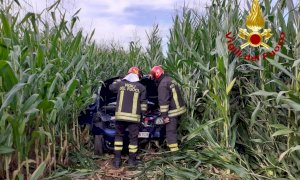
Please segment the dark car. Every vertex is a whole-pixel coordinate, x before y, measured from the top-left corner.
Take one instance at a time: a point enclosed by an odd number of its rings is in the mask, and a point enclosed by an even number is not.
[[[114,119],[116,104],[117,94],[110,91],[108,86],[120,77],[116,77],[107,80],[103,83],[98,92],[98,96],[96,101],[92,104],[88,106],[86,110],[80,114],[79,119],[79,125],[87,124],[91,124],[92,133],[94,136],[94,146],[96,154],[102,154],[105,152],[112,152],[114,149],[114,139],[116,131],[115,128],[115,119]],[[154,81],[146,76],[141,79],[141,83],[146,87],[147,93],[148,107],[147,111],[143,116],[140,123],[139,142],[140,147],[151,140],[162,143],[165,138],[165,129],[163,124],[163,120],[160,118],[160,114],[158,106],[157,89]],[[129,142],[128,133],[127,129],[123,141],[124,146],[123,151],[124,153],[128,152],[128,146]]]

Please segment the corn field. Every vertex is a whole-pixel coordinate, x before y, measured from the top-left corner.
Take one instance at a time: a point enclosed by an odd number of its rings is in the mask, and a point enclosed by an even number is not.
[[[76,29],[79,10],[69,20],[59,7],[59,1],[46,9],[41,13],[49,13],[49,18],[45,20],[42,15],[30,12],[22,16],[15,9],[22,8],[17,0],[6,3],[0,0],[0,95],[0,179],[38,179],[60,173],[61,167],[68,166],[72,153],[82,149],[82,130],[79,125],[77,117],[94,99],[99,85],[106,79],[126,73],[130,66],[140,66],[144,73],[148,73],[152,66],[161,64],[166,70],[181,86],[189,111],[181,120],[178,130],[180,135],[180,152],[177,156],[161,157],[145,162],[140,167],[139,179],[147,179],[148,172],[155,172],[155,179],[296,179],[300,179],[300,71],[300,2],[291,0],[274,1],[270,0],[260,1],[267,28],[270,28],[273,35],[266,43],[273,49],[277,45],[281,32],[285,32],[285,41],[280,51],[275,56],[257,61],[246,61],[235,56],[233,52],[228,51],[226,34],[231,31],[233,36],[237,36],[240,28],[245,28],[245,23],[252,1],[248,1],[244,10],[238,0],[213,0],[204,15],[194,9],[184,7],[174,16],[168,42],[168,50],[165,56],[162,51],[162,40],[159,34],[159,25],[155,25],[148,35],[148,45],[145,49],[137,42],[130,42],[129,49],[125,50],[117,44],[97,45],[93,38],[94,31],[87,35]],[[263,48],[249,48],[242,50],[249,54],[261,54],[267,50]],[[235,43],[242,44],[240,38],[235,38]]]

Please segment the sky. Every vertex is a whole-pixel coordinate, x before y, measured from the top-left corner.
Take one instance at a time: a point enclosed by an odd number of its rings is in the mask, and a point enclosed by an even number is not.
[[[127,47],[130,41],[135,41],[139,40],[143,47],[147,47],[147,36],[146,32],[149,34],[153,28],[153,24],[159,24],[160,35],[163,39],[163,47],[166,48],[166,43],[168,38],[169,30],[172,24],[172,18],[176,11],[185,5],[196,8],[200,11],[205,12],[205,7],[209,4],[210,0],[166,0],[62,0],[62,5],[69,14],[74,14],[79,8],[81,10],[78,16],[80,21],[78,25],[79,27],[83,27],[84,32],[90,32],[95,29],[94,39],[99,43],[109,43],[113,41]],[[46,7],[51,5],[55,0],[23,0],[29,11],[39,12]]]
[[[154,24],[159,24],[160,31],[160,35],[163,39],[163,47],[165,52],[167,45],[167,41],[169,33],[169,29],[172,24],[172,19],[177,9],[181,9],[185,5],[197,9],[197,11],[205,13],[205,7],[211,3],[211,0],[62,0],[62,6],[67,13],[71,15],[75,13],[79,9],[81,9],[79,16],[79,22],[78,27],[82,27],[84,32],[88,33],[95,29],[94,39],[99,43],[108,44],[113,41],[118,43],[126,48],[130,42],[140,40],[141,46],[146,47],[147,45],[147,36],[146,32],[150,33]],[[39,12],[45,8],[53,4],[54,0],[19,0],[23,5],[27,6],[27,10],[35,12]],[[296,4],[300,0],[293,0]],[[246,0],[241,2],[245,4]],[[273,3],[277,1],[273,0]]]

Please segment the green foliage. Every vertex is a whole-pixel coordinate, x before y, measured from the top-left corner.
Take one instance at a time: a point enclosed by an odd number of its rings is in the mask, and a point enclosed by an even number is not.
[[[262,3],[264,16],[268,18],[266,25],[271,25],[273,36],[267,42],[274,49],[278,42],[280,31],[284,31],[286,35],[285,44],[275,57],[255,62],[236,58],[234,54],[228,51],[226,35],[230,31],[234,36],[234,44],[243,44],[237,36],[239,28],[245,28],[245,19],[248,14],[248,10],[242,11],[239,7],[239,1],[214,0],[207,10],[205,15],[192,9],[186,8],[174,17],[173,25],[168,45],[169,49],[165,66],[170,74],[181,84],[189,110],[187,116],[182,118],[180,129],[182,133],[182,150],[186,155],[183,160],[167,159],[165,163],[173,165],[154,169],[160,172],[167,178],[174,176],[180,179],[197,179],[196,174],[216,179],[235,179],[231,172],[243,179],[262,179],[286,178],[295,179],[299,178],[300,169],[299,162],[299,109],[300,105],[299,92],[299,40],[299,10],[299,2],[296,6],[291,0],[280,1],[274,6],[267,0]],[[265,48],[257,48],[257,52],[253,52],[253,48],[242,49],[246,53],[263,53]],[[177,176],[183,164],[185,168],[189,169]],[[209,176],[204,174],[210,172]],[[249,1],[250,6],[253,1]]]
[[[14,12],[22,8],[17,0],[9,3],[4,3],[0,10],[0,120],[0,149],[1,153],[0,164],[0,178],[14,178],[24,176],[36,179],[42,176],[47,171],[56,167],[58,163],[65,164],[68,160],[70,150],[80,146],[81,129],[78,124],[77,118],[80,112],[85,109],[87,105],[94,101],[93,95],[104,80],[117,76],[125,75],[129,67],[144,64],[139,60],[144,56],[138,47],[134,47],[128,51],[113,43],[109,46],[98,46],[92,39],[94,33],[84,35],[81,30],[75,32],[78,10],[69,21],[59,7],[60,1],[57,1],[40,14],[29,12],[22,17]],[[16,164],[12,172],[8,169],[12,164]],[[46,13],[49,18],[44,18]]]
[[[299,135],[300,87],[299,63],[300,59],[300,5],[288,0],[276,2],[265,0],[261,4],[266,21],[267,28],[271,28],[273,36],[266,43],[273,48],[277,45],[282,30],[286,34],[285,43],[275,57],[257,61],[246,61],[236,58],[234,54],[228,51],[226,34],[231,31],[237,45],[244,43],[236,36],[240,28],[245,28],[245,21],[249,9],[241,9],[237,0],[213,0],[211,5],[206,8],[206,14],[185,7],[174,18],[169,38],[167,56],[162,56],[162,40],[159,35],[159,26],[155,24],[148,36],[149,45],[144,52],[139,42],[130,42],[128,51],[113,43],[109,45],[97,45],[92,39],[94,32],[86,36],[80,31],[75,31],[79,10],[68,20],[58,7],[60,0],[43,11],[52,19],[43,20],[42,15],[29,12],[23,17],[13,14],[11,5],[15,3],[20,9],[19,2],[15,0],[0,9],[0,134],[0,152],[1,156],[0,163],[0,178],[30,177],[36,179],[43,176],[45,172],[68,162],[72,149],[80,149],[81,133],[77,120],[79,112],[93,101],[93,94],[106,78],[125,75],[129,66],[140,66],[146,74],[153,65],[163,65],[168,73],[181,85],[188,108],[188,114],[180,120],[181,154],[159,158],[145,163],[143,173],[151,170],[157,173],[157,178],[170,179],[174,177],[178,179],[272,179],[280,178],[299,179],[300,169]],[[81,157],[76,151],[72,151],[85,169],[83,173],[91,174],[92,170],[87,168],[93,163]],[[242,50],[248,54],[265,52],[264,48],[253,49],[248,47]],[[49,177],[59,177],[67,174],[68,170],[64,170]],[[12,164],[14,169],[10,171]]]

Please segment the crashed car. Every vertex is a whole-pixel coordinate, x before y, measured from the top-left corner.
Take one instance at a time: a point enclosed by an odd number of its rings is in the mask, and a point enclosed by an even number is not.
[[[91,125],[92,133],[94,137],[94,144],[95,154],[101,155],[105,152],[113,152],[114,148],[114,138],[116,133],[115,126],[115,112],[116,106],[117,94],[109,90],[109,85],[113,83],[113,82],[120,77],[117,77],[106,80],[99,89],[98,94],[96,101],[92,104],[88,106],[86,110],[80,113],[79,120],[79,125],[87,124]],[[142,117],[140,123],[139,136],[138,134],[139,142],[139,147],[146,143],[152,140],[160,144],[162,144],[165,138],[165,127],[162,119],[160,116],[160,112],[158,107],[157,90],[154,80],[153,80],[148,77],[144,76],[140,81],[146,88],[147,92],[148,108],[146,112]],[[127,153],[128,151],[129,138],[128,137],[128,129],[126,129],[125,135],[123,141],[124,146],[123,153]]]

